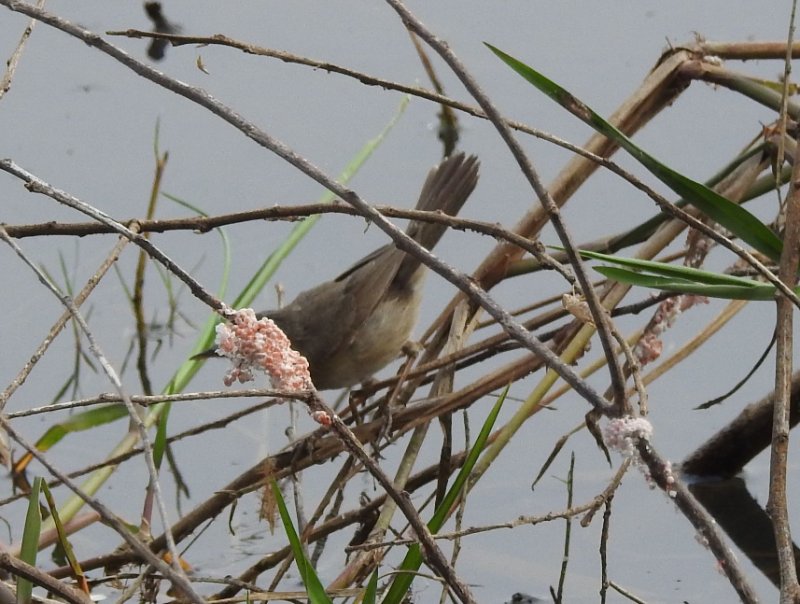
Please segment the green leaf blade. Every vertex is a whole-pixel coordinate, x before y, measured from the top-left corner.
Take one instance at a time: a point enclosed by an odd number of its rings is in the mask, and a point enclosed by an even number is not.
[[[741,206],[732,202],[699,182],[694,181],[664,165],[635,144],[623,133],[562,87],[519,60],[487,43],[489,49],[520,76],[600,133],[614,141],[667,186],[694,206],[757,250],[777,262],[780,258],[783,243],[766,225]]]

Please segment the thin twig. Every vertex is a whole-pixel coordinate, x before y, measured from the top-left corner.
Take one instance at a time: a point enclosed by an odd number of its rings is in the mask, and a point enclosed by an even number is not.
[[[484,92],[452,50],[429,30],[398,0],[387,0],[388,4],[396,11],[408,28],[418,35],[442,57],[483,110],[508,147],[548,215],[551,223],[568,256],[592,315],[608,364],[616,408],[612,410],[607,403],[590,402],[597,410],[607,414],[619,415],[625,413],[626,407],[624,380],[623,372],[613,352],[610,319],[603,309],[598,296],[592,287],[583,263],[561,216],[557,205],[529,160],[524,150],[489,97]],[[489,313],[494,315],[485,305],[481,304]],[[563,378],[561,371],[553,367]],[[465,293],[470,293],[462,288]]]
[[[136,337],[138,346],[137,367],[144,394],[149,395],[154,394],[149,375],[147,359],[148,329],[145,318],[144,303],[144,280],[148,257],[143,248],[139,250],[134,279],[133,293],[131,302],[136,324]],[[168,158],[168,152],[156,157],[156,167],[146,214],[147,219],[152,219],[159,196],[161,182]],[[149,235],[139,230],[143,237],[149,239]]]
[[[562,604],[570,553],[572,522],[572,518],[565,518],[565,532],[563,552],[561,567],[557,589],[553,592],[552,587],[550,592],[554,594],[554,600],[556,604]],[[575,456],[573,451],[571,455],[569,468],[566,482],[567,492],[567,507],[571,508],[573,503],[574,475]]]
[[[94,33],[18,0],[0,0],[0,4],[38,19],[77,38],[109,55],[138,74],[204,107],[238,129],[256,143],[271,151],[356,208],[367,219],[390,236],[398,248],[412,255],[457,287],[473,301],[492,315],[511,337],[540,357],[584,398],[589,404],[605,413],[615,413],[612,406],[591,386],[579,377],[575,371],[516,321],[480,287],[467,276],[442,261],[425,249],[368,205],[353,191],[344,187],[286,145],[246,120],[205,91],[168,77],[159,71],[137,60]],[[216,310],[222,310],[222,303],[196,283],[189,275],[142,237],[132,239],[188,285],[193,294]],[[51,195],[56,193],[52,188],[8,160],[0,160],[0,168],[25,180],[30,189]],[[86,205],[71,196],[58,192],[59,201],[87,213]],[[103,214],[95,212],[92,217],[102,222],[115,224],[118,231],[131,237],[129,231]]]
[[[78,485],[73,482],[52,464],[38,449],[17,433],[5,419],[0,415],[0,426],[7,431],[11,437],[34,457],[51,473],[101,515],[104,522],[117,532],[136,553],[150,565],[159,571],[181,590],[186,597],[196,604],[206,604],[205,600],[196,593],[188,579],[182,571],[178,572],[148,549],[138,538],[133,535],[126,524],[119,520],[117,516],[97,500],[83,492]]]
[[[221,311],[224,306],[222,302],[206,290],[190,275],[147,239],[133,230],[123,225],[98,209],[67,193],[53,187],[8,159],[0,160],[0,169],[18,177],[26,183],[26,188],[31,192],[43,194],[88,216],[112,229],[146,251],[149,255],[186,284],[195,296],[215,310]]]
[[[25,28],[15,49],[11,56],[6,62],[6,70],[0,82],[0,101],[11,88],[11,83],[20,60],[25,46],[32,33],[36,23],[36,19],[31,19]],[[46,0],[38,0],[37,6],[42,9]]]
[[[187,218],[161,219],[130,219],[117,221],[123,225],[137,224],[139,233],[159,233],[188,230],[199,233],[205,233],[219,227],[254,221],[273,220],[294,221],[304,217],[325,214],[339,214],[353,216],[362,216],[358,210],[342,203],[335,204],[318,203],[296,206],[272,206],[262,209],[212,216],[195,216]],[[374,209],[386,217],[444,224],[451,229],[477,232],[510,243],[531,254],[542,266],[560,272],[570,284],[574,284],[574,277],[569,270],[544,251],[544,247],[537,241],[519,235],[497,224],[444,214],[440,211],[426,211],[375,204]],[[4,225],[10,236],[17,238],[40,236],[85,236],[93,234],[117,233],[116,228],[98,222],[72,223],[47,222],[38,224]]]
[[[673,472],[671,463],[661,457],[646,439],[637,439],[636,450],[647,468],[649,475],[657,486],[665,492],[689,521],[717,561],[719,568],[725,575],[743,602],[751,604],[756,604],[758,600],[756,593],[750,584],[735,555],[725,541],[715,521],[693,496],[677,473]]]
[[[90,349],[99,363],[107,377],[117,392],[122,398],[128,410],[129,416],[138,429],[139,437],[143,444],[150,481],[165,531],[168,548],[175,566],[176,574],[186,578],[183,570],[180,565],[177,549],[169,529],[170,524],[158,481],[158,473],[154,463],[152,450],[146,428],[133,404],[127,394],[118,375],[101,350],[88,325],[73,301],[59,291],[49,280],[40,268],[33,263],[25,254],[21,248],[11,239],[0,224],[0,238],[8,244],[28,267],[34,272],[44,286],[67,308],[87,339]],[[191,598],[200,598],[196,594],[188,593]]]
[[[609,499],[606,503],[605,502],[599,549],[601,568],[601,576],[600,599],[601,604],[605,604],[609,585],[608,572],[608,558],[607,560],[610,521],[611,515],[611,505],[613,497]]]
[[[39,346],[30,359],[23,367],[17,375],[0,395],[0,413],[4,410],[8,401],[13,394],[25,381],[37,363],[42,358],[52,342],[68,322],[72,316],[69,310],[65,310],[50,330],[48,334]],[[111,267],[115,264],[128,242],[124,237],[120,239],[101,265],[74,299],[75,306],[79,308]]]
[[[421,520],[408,495],[405,491],[399,493],[394,487],[391,480],[375,462],[370,456],[350,429],[317,396],[309,400],[309,407],[313,412],[325,414],[330,420],[330,428],[346,447],[364,466],[367,470],[381,485],[387,493],[395,502],[412,527],[417,536],[428,563],[445,581],[454,591],[462,602],[475,602],[470,589],[457,575],[432,537],[427,527]]]
[[[47,573],[35,567],[28,564],[22,560],[5,553],[0,553],[0,568],[16,576],[27,579],[38,586],[46,588],[49,591],[59,596],[71,604],[91,604],[92,601],[89,596],[82,591],[75,588],[54,578]]]
[[[766,510],[772,521],[780,572],[780,603],[785,604],[800,602],[800,592],[790,527],[787,496],[787,469],[788,465],[792,375],[793,371],[793,308],[789,300],[780,295],[777,299],[776,343],[776,370],[770,465],[770,485]],[[795,151],[792,179],[785,204],[784,244],[780,260],[779,276],[788,288],[794,288],[798,282],[797,271],[800,260],[800,162],[800,144]],[[789,33],[789,47],[794,34],[795,0],[792,4],[792,11]],[[789,80],[790,59],[786,58],[786,80]]]
[[[648,604],[648,602],[633,595],[632,593],[616,583],[612,581],[609,581],[609,586],[623,596],[635,604]]]
[[[152,406],[167,402],[191,402],[202,400],[233,398],[260,398],[267,397],[279,399],[291,399],[304,400],[310,394],[307,392],[289,391],[269,389],[245,389],[241,390],[208,391],[153,395],[148,396],[140,395],[130,395],[129,399],[138,405],[144,407]],[[50,404],[23,410],[6,414],[7,419],[11,419],[33,415],[97,405],[124,402],[120,394],[104,393],[89,398]]]

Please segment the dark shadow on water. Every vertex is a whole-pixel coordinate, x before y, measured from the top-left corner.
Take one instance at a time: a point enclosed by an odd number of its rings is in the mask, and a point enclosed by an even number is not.
[[[752,497],[741,478],[735,477],[722,480],[689,481],[689,488],[693,494],[701,503],[735,544],[750,560],[777,588],[780,584],[779,568],[772,524],[767,514],[760,503]],[[795,561],[800,553],[797,547],[793,545]]]

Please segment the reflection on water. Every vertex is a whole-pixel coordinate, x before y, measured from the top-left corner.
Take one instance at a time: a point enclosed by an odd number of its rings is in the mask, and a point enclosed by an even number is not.
[[[764,508],[750,494],[743,479],[737,477],[723,480],[696,482],[689,485],[691,491],[713,517],[730,538],[750,560],[774,585],[778,586],[780,582],[779,568],[772,524]],[[794,546],[794,557],[798,560],[798,548]]]

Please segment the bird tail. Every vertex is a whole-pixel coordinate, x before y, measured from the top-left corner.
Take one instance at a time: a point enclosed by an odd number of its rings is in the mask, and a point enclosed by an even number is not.
[[[477,185],[479,161],[475,155],[467,156],[463,153],[458,153],[447,158],[429,172],[420,194],[416,209],[423,211],[439,211],[451,216],[456,216]],[[405,232],[422,246],[429,250],[434,247],[447,229],[447,225],[435,222],[412,221]],[[399,275],[405,274],[409,276],[419,265],[419,261],[407,254],[399,270]]]

